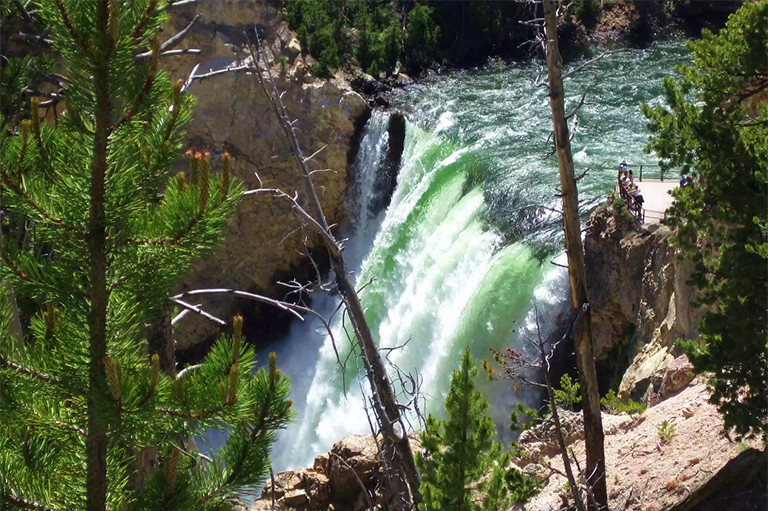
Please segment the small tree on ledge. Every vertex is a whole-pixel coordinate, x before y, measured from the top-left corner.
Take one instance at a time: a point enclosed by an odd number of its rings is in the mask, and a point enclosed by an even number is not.
[[[504,509],[508,502],[506,486],[503,482],[509,459],[502,452],[501,444],[494,441],[497,431],[492,419],[486,415],[490,404],[476,388],[474,381],[479,372],[468,346],[462,357],[459,370],[452,373],[450,388],[445,401],[445,409],[448,417],[446,421],[439,420],[430,414],[425,421],[425,429],[420,438],[424,453],[416,453],[416,461],[422,475],[422,492],[427,511],[447,510],[472,511],[481,509],[480,504],[473,499],[471,484],[478,482],[491,468],[492,473],[487,485],[487,500],[494,500],[493,504],[484,501],[482,509]]]

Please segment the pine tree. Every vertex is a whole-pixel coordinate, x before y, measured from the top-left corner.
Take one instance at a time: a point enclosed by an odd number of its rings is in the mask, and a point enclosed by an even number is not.
[[[473,499],[471,485],[478,482],[489,470],[493,469],[488,482],[487,495],[482,509],[503,509],[508,499],[506,486],[502,483],[507,468],[500,443],[493,440],[497,433],[494,422],[486,414],[490,404],[476,388],[474,381],[479,372],[468,346],[463,354],[459,370],[452,373],[450,388],[444,404],[448,420],[439,420],[430,414],[425,421],[425,428],[420,437],[423,453],[416,453],[416,461],[422,475],[422,491],[427,511],[449,510],[468,511],[481,509],[481,505]]]
[[[716,311],[705,314],[699,326],[701,340],[682,343],[696,370],[711,373],[712,400],[724,415],[726,427],[734,427],[738,434],[759,433],[768,436],[768,310],[765,305],[768,276],[768,110],[765,103],[768,86],[768,0],[746,2],[717,35],[704,30],[702,39],[689,43],[694,65],[677,68],[677,77],[664,79],[666,106],[642,106],[652,134],[647,150],[656,152],[664,169],[678,168],[697,177],[692,185],[674,190],[675,202],[668,211],[669,222],[676,230],[674,241],[685,257],[693,262],[692,282],[703,292],[705,304],[717,304]]]
[[[41,118],[38,98],[32,98],[30,116],[15,128],[0,131],[0,209],[25,227],[20,240],[6,236],[0,244],[2,291],[12,290],[39,307],[24,317],[23,333],[11,332],[12,313],[4,296],[0,313],[0,509],[81,510],[215,510],[231,508],[236,494],[253,490],[269,471],[269,452],[276,431],[290,421],[289,380],[278,371],[272,355],[268,367],[255,373],[255,352],[244,344],[241,318],[235,318],[232,338],[221,338],[202,362],[179,373],[148,340],[152,326],[167,309],[172,287],[189,267],[192,259],[212,252],[242,195],[242,186],[229,175],[233,163],[226,153],[221,159],[221,173],[212,174],[210,154],[188,151],[191,169],[189,183],[183,173],[169,179],[170,167],[183,151],[184,125],[189,121],[193,99],[159,66],[159,29],[166,20],[167,3],[156,0],[41,0],[34,8],[63,65],[65,110],[55,124]],[[228,441],[209,457],[196,452],[191,437],[211,428],[230,431]],[[139,460],[150,449],[160,462],[150,468]]]

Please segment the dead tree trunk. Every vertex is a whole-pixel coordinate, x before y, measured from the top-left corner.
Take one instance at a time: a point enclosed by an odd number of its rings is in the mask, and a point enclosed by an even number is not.
[[[558,48],[556,7],[554,0],[543,0],[545,20],[545,29],[550,103],[554,128],[554,143],[558,159],[563,209],[565,240],[568,263],[572,308],[577,311],[587,302],[585,262],[580,233],[580,221],[578,211],[578,196],[565,109],[562,75],[562,62]],[[584,420],[587,464],[586,468],[587,480],[598,509],[607,509],[607,497],[603,433],[597,379],[591,337],[591,312],[588,308],[582,318],[576,323],[574,337],[578,371],[581,385]]]
[[[550,376],[549,358],[547,354],[545,343],[541,335],[541,329],[539,325],[539,320],[538,313],[536,310],[537,341],[539,360],[544,376],[547,393],[552,412],[552,418],[554,422],[556,435],[561,452],[565,472],[570,485],[572,494],[577,511],[585,511],[584,504],[579,493],[579,488],[575,479],[569,457],[567,446],[563,432],[555,399],[553,387]],[[575,322],[578,322],[581,314],[576,317]],[[553,348],[549,356],[555,352]]]
[[[347,310],[360,347],[363,361],[370,384],[377,415],[383,430],[384,455],[388,457],[390,465],[401,472],[389,480],[396,487],[390,488],[395,499],[394,508],[400,510],[416,509],[421,499],[419,488],[420,482],[407,434],[400,413],[395,394],[384,364],[364,315],[364,310],[360,302],[340,247],[329,227],[312,180],[307,158],[303,154],[291,120],[280,98],[280,94],[271,74],[268,61],[263,56],[257,33],[256,46],[249,44],[257,76],[260,81],[290,144],[304,187],[310,211],[303,213],[319,232],[328,251],[331,264],[339,291]],[[264,62],[266,70],[262,70],[260,61]],[[266,72],[268,83],[261,73]]]

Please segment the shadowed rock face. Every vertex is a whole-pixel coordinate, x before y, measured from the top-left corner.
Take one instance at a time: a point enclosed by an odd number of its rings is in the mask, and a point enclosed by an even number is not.
[[[665,227],[652,226],[648,229],[639,229],[629,214],[609,200],[608,204],[591,215],[585,240],[585,250],[588,290],[592,313],[592,326],[595,355],[602,373],[601,392],[606,392],[614,376],[621,378],[619,397],[650,401],[655,388],[652,381],[654,374],[672,362],[679,353],[676,344],[677,339],[696,339],[699,321],[710,308],[693,306],[699,293],[687,284],[692,270],[690,262],[681,260],[676,249],[670,245],[671,230]]]
[[[164,32],[169,36],[176,33],[198,14],[202,15],[179,48],[200,48],[202,54],[166,59],[165,64],[176,78],[186,79],[195,64],[200,64],[197,74],[251,63],[243,32],[258,26],[278,85],[285,93],[283,100],[291,116],[296,118],[303,150],[308,156],[327,144],[311,165],[316,169],[331,169],[315,175],[315,183],[330,224],[337,224],[345,220],[344,197],[348,180],[347,169],[358,129],[368,115],[367,103],[342,81],[320,81],[309,75],[311,57],[305,56],[278,9],[280,3],[261,0],[219,0],[211,2],[199,2],[172,9],[172,19]],[[197,97],[193,120],[187,129],[190,147],[211,151],[215,169],[223,151],[228,151],[235,159],[235,174],[249,190],[260,186],[257,173],[265,187],[282,189],[291,195],[300,184],[285,135],[273,114],[265,93],[253,75],[238,71],[194,82],[189,91]],[[311,250],[319,248],[319,239],[308,229],[296,231],[300,224],[286,200],[262,194],[245,198],[225,233],[223,245],[213,258],[196,261],[178,291],[209,287],[228,287],[283,299],[287,290],[278,288],[276,280],[308,279],[313,272],[309,260],[302,256],[305,237]],[[227,321],[236,311],[246,316],[246,333],[255,342],[255,326],[264,335],[263,327],[280,321],[280,314],[223,296],[198,299],[207,311]],[[177,350],[184,350],[218,335],[218,328],[200,317],[189,315],[177,325]],[[322,260],[323,250],[314,250],[318,259]],[[182,161],[177,170],[188,170]]]

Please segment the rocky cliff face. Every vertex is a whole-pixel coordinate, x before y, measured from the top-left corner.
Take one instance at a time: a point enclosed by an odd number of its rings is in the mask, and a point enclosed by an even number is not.
[[[677,251],[670,243],[671,230],[663,226],[638,227],[624,206],[610,200],[592,214],[587,224],[588,232],[585,241],[586,265],[588,277],[588,295],[592,306],[593,334],[596,356],[603,383],[606,387],[621,379],[619,397],[650,400],[661,390],[655,388],[653,375],[660,369],[671,366],[674,358],[680,354],[675,344],[678,338],[691,339],[697,338],[697,328],[701,318],[708,309],[691,305],[699,296],[697,291],[687,284],[692,270],[690,262],[680,260]]]
[[[318,81],[307,72],[312,58],[303,53],[298,41],[283,19],[279,2],[260,0],[219,0],[208,2],[198,2],[172,8],[172,19],[165,31],[170,36],[185,27],[197,15],[201,15],[179,48],[199,48],[200,54],[169,58],[166,63],[175,77],[186,79],[195,64],[200,64],[197,74],[240,66],[250,60],[243,32],[257,26],[263,39],[288,111],[296,119],[302,146],[307,156],[326,146],[313,162],[314,168],[332,170],[316,174],[316,185],[330,224],[343,222],[348,163],[354,154],[356,132],[369,115],[367,103],[342,81]],[[293,165],[287,140],[271,110],[266,96],[251,73],[236,72],[195,81],[189,90],[197,97],[193,121],[187,130],[190,147],[211,151],[214,161],[226,150],[236,159],[236,174],[249,190],[260,186],[256,172],[265,187],[280,188],[291,194],[297,185],[298,174]],[[311,250],[319,241],[308,231],[295,231],[300,224],[285,199],[258,195],[245,198],[226,232],[223,245],[213,259],[196,262],[181,286],[181,290],[206,287],[227,287],[281,298],[287,292],[278,288],[275,280],[309,276],[311,267],[306,257],[302,257],[306,236]],[[185,349],[194,343],[217,335],[217,326],[191,314],[179,324],[177,349]],[[237,303],[227,297],[203,298],[206,310],[225,319],[238,311],[257,322],[259,314],[253,303]]]

